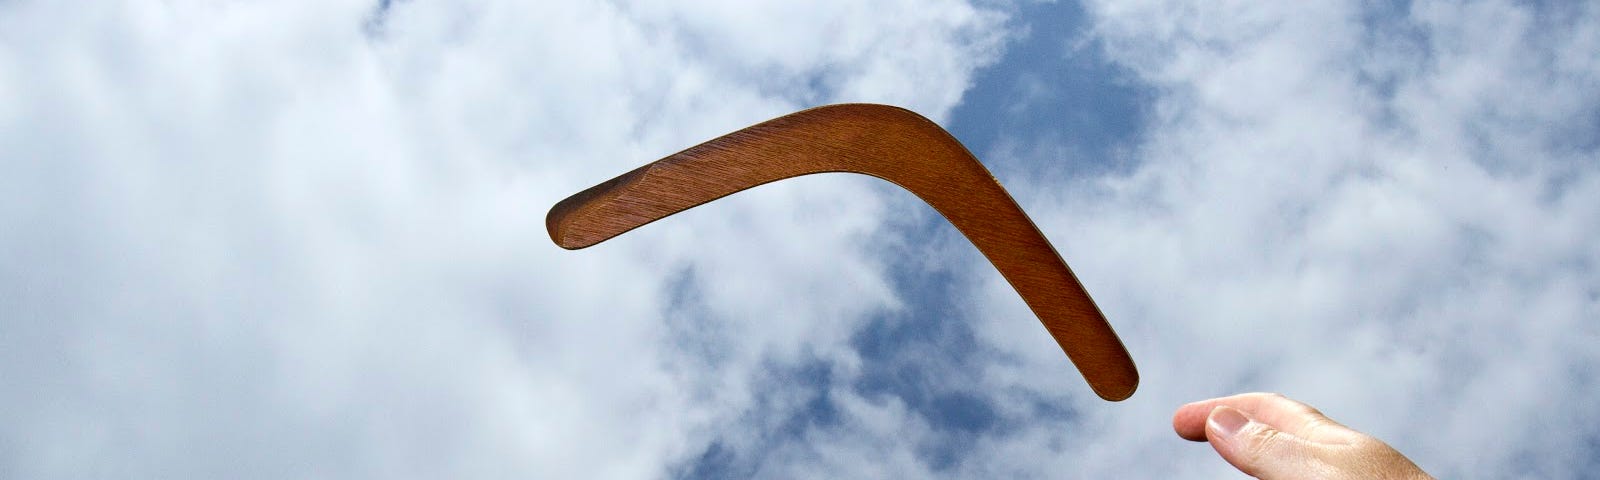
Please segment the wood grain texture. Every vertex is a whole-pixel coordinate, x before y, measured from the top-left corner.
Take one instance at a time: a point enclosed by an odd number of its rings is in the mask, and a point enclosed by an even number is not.
[[[1100,397],[1117,402],[1130,396],[1138,385],[1138,373],[1128,353],[1090,296],[1042,233],[985,167],[952,136],[932,122],[908,110],[884,105],[844,104],[814,108],[764,122],[687,149],[573,195],[555,205],[547,216],[547,229],[557,245],[569,249],[585,248],[664,217],[752,187],[796,176],[828,172],[852,172],[881,178],[911,191],[945,217],[979,249],[1017,291]]]

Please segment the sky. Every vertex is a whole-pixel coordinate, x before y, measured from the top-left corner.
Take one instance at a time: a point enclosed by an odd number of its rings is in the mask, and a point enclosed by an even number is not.
[[[1440,478],[1584,478],[1600,462],[1600,158],[1600,6],[1592,2],[1033,0],[613,1],[545,0],[91,1],[0,0],[0,478],[1243,478],[1205,446],[1176,438],[1169,416],[1185,402],[1247,391],[1283,392],[1390,443]],[[909,193],[869,177],[829,173],[758,187],[577,252],[556,248],[543,229],[546,210],[566,196],[688,146],[797,109],[846,101],[906,106],[945,126],[989,167],[1058,248],[1110,320],[1140,368],[1143,383],[1128,401],[1097,399],[1013,290],[955,230]]]

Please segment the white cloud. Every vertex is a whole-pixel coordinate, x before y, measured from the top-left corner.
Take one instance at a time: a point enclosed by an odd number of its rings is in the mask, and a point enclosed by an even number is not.
[[[1108,54],[1161,93],[1134,172],[1069,186],[1030,184],[1020,196],[1079,272],[1125,338],[1145,377],[1141,390],[1127,404],[1084,409],[1084,426],[1060,447],[1040,447],[1055,432],[1033,431],[996,447],[998,458],[1052,459],[1058,467],[1096,477],[1226,476],[1229,469],[1204,445],[1173,447],[1165,415],[1182,402],[1247,390],[1281,390],[1394,443],[1442,478],[1581,477],[1593,467],[1594,410],[1587,407],[1600,392],[1600,271],[1600,247],[1600,172],[1596,171],[1600,70],[1595,68],[1600,11],[1589,5],[1533,6],[1510,2],[1415,2],[1409,11],[1383,13],[1364,3],[1154,2],[1095,2],[1090,9]],[[985,338],[1030,354],[1021,371],[1060,369],[1059,353],[1012,322],[985,323]],[[1027,315],[1013,293],[995,278],[985,310]]]
[[[1129,345],[1145,377],[1139,393],[1123,404],[1095,400],[1008,286],[951,231],[926,232],[915,199],[873,180],[829,175],[769,185],[575,253],[556,249],[542,231],[544,210],[563,196],[684,146],[803,106],[836,101],[895,102],[942,120],[1005,37],[1000,14],[953,1],[833,2],[406,2],[381,10],[372,2],[0,3],[0,371],[0,477],[239,476],[643,478],[687,473],[720,447],[734,472],[768,476],[1207,477],[1235,475],[1205,447],[1175,440],[1166,421],[1178,403],[1255,388],[1287,392],[1394,443],[1441,477],[1580,476],[1592,463],[1600,346],[1597,231],[1600,14],[1593,6],[1423,2],[1393,13],[1358,1],[1297,4],[1156,1],[1091,3],[1091,38],[1156,95],[1131,168],[1077,179],[1003,178],[1078,271]],[[894,359],[908,391],[861,389],[886,371],[855,340],[875,318],[896,329],[938,314],[977,322],[971,346],[908,340]],[[941,401],[990,416],[967,430],[940,424]],[[1073,147],[1012,145],[990,151],[1045,156]],[[901,291],[930,282],[934,293]]]
[[[867,248],[891,221],[886,188],[861,179],[819,178],[766,187],[580,253],[557,250],[542,231],[544,210],[563,196],[687,145],[812,103],[849,100],[903,103],[938,118],[954,104],[972,71],[994,57],[999,16],[954,1],[905,3],[804,9],[782,2],[710,5],[415,0],[379,9],[375,2],[105,2],[92,5],[13,1],[0,6],[0,208],[0,327],[0,378],[0,471],[18,478],[284,476],[636,478],[654,476],[704,449],[720,428],[747,410],[763,360],[788,361],[808,351],[834,351],[867,313],[895,308],[898,301]],[[674,306],[672,292],[689,284],[704,295]]]

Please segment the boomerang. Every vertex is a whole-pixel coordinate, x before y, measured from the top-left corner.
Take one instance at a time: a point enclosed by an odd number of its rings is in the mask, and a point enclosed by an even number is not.
[[[1138,372],[1126,349],[1078,279],[1033,222],[994,177],[962,144],[935,123],[909,110],[885,105],[844,104],[812,108],[757,124],[673,154],[578,193],[557,203],[547,215],[547,229],[556,244],[569,250],[588,247],[654,221],[752,187],[797,176],[829,172],[858,173],[880,178],[912,192],[951,222],[995,266],[1037,316],[1098,396],[1114,402],[1128,398],[1138,386]]]

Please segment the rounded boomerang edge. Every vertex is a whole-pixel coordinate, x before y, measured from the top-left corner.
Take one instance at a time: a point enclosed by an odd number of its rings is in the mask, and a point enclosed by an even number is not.
[[[846,172],[875,176],[907,189],[944,216],[984,254],[1031,308],[1099,397],[1116,402],[1131,396],[1138,384],[1138,372],[1125,348],[1090,296],[1042,233],[986,168],[951,135],[934,123],[909,110],[885,105],[843,104],[808,109],[751,126],[673,154],[578,193],[557,203],[547,215],[547,227],[554,242],[567,250],[588,247],[664,217],[769,182],[815,173]]]

